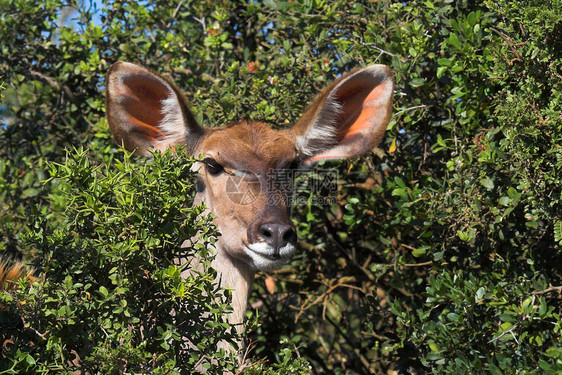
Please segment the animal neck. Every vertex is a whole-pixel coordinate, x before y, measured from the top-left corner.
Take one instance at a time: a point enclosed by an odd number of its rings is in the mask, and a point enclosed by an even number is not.
[[[212,263],[212,267],[217,271],[217,277],[219,278],[221,287],[230,289],[232,292],[232,305],[233,311],[229,318],[229,323],[236,326],[239,333],[242,331],[242,323],[244,319],[248,298],[254,278],[255,272],[249,268],[247,264],[219,250],[215,258]]]
[[[217,272],[217,281],[220,281],[220,287],[230,289],[232,294],[232,305],[233,311],[229,317],[229,324],[235,325],[238,333],[242,333],[243,328],[242,324],[244,319],[247,303],[252,284],[254,280],[255,272],[244,262],[230,255],[218,245],[216,249],[216,255],[211,265]],[[200,205],[204,201],[208,202],[213,200],[204,200],[204,194],[198,193],[195,197],[193,205]],[[202,264],[195,262],[191,264],[202,272]],[[209,206],[203,214],[203,216],[213,211]],[[189,246],[187,240],[182,246]]]

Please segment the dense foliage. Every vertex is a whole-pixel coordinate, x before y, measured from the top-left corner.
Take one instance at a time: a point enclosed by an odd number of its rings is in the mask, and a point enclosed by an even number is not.
[[[106,1],[100,10],[92,3],[76,4],[59,1],[0,0],[0,81],[6,86],[0,114],[0,251],[3,256],[22,257],[36,268],[39,281],[3,294],[0,301],[0,369],[13,372],[68,372],[80,367],[97,373],[191,371],[197,365],[211,366],[215,372],[238,367],[226,353],[215,354],[217,341],[234,339],[220,315],[228,309],[228,293],[214,286],[211,273],[183,281],[171,260],[179,251],[205,257],[217,234],[207,221],[194,220],[201,207],[189,208],[193,192],[189,158],[182,154],[155,155],[150,161],[128,157],[112,143],[104,116],[104,75],[116,60],[137,62],[171,77],[185,91],[200,122],[206,126],[223,125],[240,118],[264,120],[279,128],[295,122],[315,93],[333,78],[357,66],[383,62],[395,71],[394,113],[383,143],[371,154],[357,160],[327,163],[339,171],[337,202],[329,205],[312,195],[293,209],[302,251],[289,266],[271,275],[259,274],[250,302],[249,341],[244,373],[495,373],[559,373],[562,369],[562,189],[562,3],[557,0],[505,1],[320,1]],[[193,334],[193,350],[182,352],[177,338],[185,332]],[[197,232],[206,246],[178,247]]]
[[[28,249],[37,249],[45,259],[40,263],[45,280],[8,297],[4,303],[14,303],[25,320],[13,326],[5,325],[4,340],[16,335],[17,339],[7,346],[7,352],[15,356],[12,370],[58,371],[74,367],[90,372],[119,373],[126,369],[138,372],[160,373],[172,369],[180,362],[186,370],[192,370],[207,351],[217,351],[216,345],[220,339],[232,340],[223,321],[223,312],[230,310],[226,298],[213,298],[224,295],[214,283],[214,272],[209,271],[207,261],[204,273],[194,272],[185,282],[180,278],[181,267],[170,264],[169,259],[193,257],[198,248],[203,258],[211,248],[216,236],[208,220],[197,218],[204,208],[198,206],[189,209],[188,201],[193,198],[189,158],[169,154],[157,154],[150,162],[141,166],[115,160],[111,165],[95,166],[90,164],[85,151],[70,153],[65,164],[51,164],[50,173],[54,183],[49,210],[44,210],[31,220],[32,228],[21,240]],[[181,337],[189,337],[193,348],[190,352],[181,349]],[[183,241],[197,239],[198,244],[181,248]],[[45,341],[36,344],[37,335]],[[218,367],[228,367],[227,363],[220,363]]]

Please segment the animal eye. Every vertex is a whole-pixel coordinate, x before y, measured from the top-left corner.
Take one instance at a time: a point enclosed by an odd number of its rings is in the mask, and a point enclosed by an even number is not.
[[[221,165],[215,160],[211,158],[205,158],[205,159],[201,161],[205,164],[207,172],[211,175],[215,176],[218,175],[224,171],[224,169],[222,165]]]

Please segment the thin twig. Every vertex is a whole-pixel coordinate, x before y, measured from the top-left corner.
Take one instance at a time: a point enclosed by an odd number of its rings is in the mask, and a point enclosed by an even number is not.
[[[396,116],[406,111],[409,111],[422,108],[428,108],[431,106],[427,105],[419,105],[417,106],[406,108],[395,113]]]
[[[508,330],[504,330],[500,335],[490,340],[488,343],[492,343],[492,342],[496,341],[508,333],[511,333],[515,340],[518,345],[519,343],[516,337],[513,333],[513,331],[519,324],[519,322],[518,322],[509,329]]]
[[[18,297],[17,292],[15,295],[16,305],[18,309],[19,315],[20,313],[20,318],[26,330],[29,330],[36,334],[39,337],[44,340],[46,340],[45,334],[46,334],[50,331],[47,331],[43,334],[41,333],[26,322],[25,315],[21,304]]]
[[[204,16],[200,18],[198,18],[194,16],[193,19],[194,19],[202,25],[204,31],[206,31],[206,20]]]
[[[427,261],[427,262],[412,264],[403,264],[399,266],[408,267],[418,267],[430,265],[434,262],[432,261]]]
[[[319,303],[323,300],[327,298],[330,293],[334,290],[339,287],[346,287],[351,289],[362,290],[358,287],[347,284],[340,283],[331,287],[325,292],[323,293],[312,302],[307,304],[306,302],[300,309],[295,318],[295,322],[298,322],[298,320],[303,313],[311,307]]]
[[[375,45],[371,45],[364,42],[360,42],[361,45],[378,50],[381,54],[385,54],[390,56],[393,57],[397,57],[397,55],[387,51]],[[401,62],[405,63],[408,60],[399,58]],[[379,56],[380,58],[380,55]]]
[[[182,5],[183,5],[184,1],[182,0],[178,5],[174,11],[173,15],[172,16],[167,25],[167,28],[170,28],[172,22],[175,18],[176,17],[178,12]]]
[[[237,370],[236,374],[242,374],[245,370],[251,366],[251,364],[248,364],[249,360],[249,353],[254,349],[258,342],[254,341],[250,341],[245,350],[241,360],[241,364],[239,368]]]
[[[421,267],[433,264],[433,261],[429,261],[420,263],[402,264],[397,264],[393,263],[389,264],[383,263],[377,263],[373,264],[374,266],[381,267],[389,268],[400,267],[400,268],[407,267]],[[441,265],[445,265],[448,263],[441,263]]]
[[[531,294],[534,295],[536,295],[548,293],[554,291],[562,292],[562,286],[552,286],[548,288],[541,291],[532,292]]]
[[[492,27],[490,27],[491,30],[498,34],[501,38],[505,40],[509,46],[516,57],[509,62],[509,65],[512,66],[515,60],[516,61],[521,61],[521,60],[520,56],[515,47],[515,45],[510,37],[507,35]]]
[[[203,361],[203,360],[207,358],[207,357],[206,353],[205,355],[203,355],[195,365],[194,368],[196,369],[200,366]]]
[[[48,84],[49,86],[58,91],[61,89],[61,85],[54,79],[43,74],[37,71],[33,70],[30,69],[29,72],[34,78]],[[62,88],[65,93],[70,99],[73,103],[78,103],[77,99],[69,87],[63,84]]]

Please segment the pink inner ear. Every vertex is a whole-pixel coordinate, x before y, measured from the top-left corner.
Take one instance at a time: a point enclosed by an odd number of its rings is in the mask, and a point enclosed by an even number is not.
[[[144,137],[154,140],[165,137],[165,134],[157,128],[163,119],[162,108],[162,100],[166,99],[169,95],[168,91],[161,83],[154,79],[130,79],[124,78],[118,94],[122,97],[122,105],[127,118],[127,122],[132,126],[135,132],[139,133]]]
[[[339,118],[347,119],[346,123],[338,130],[337,136],[339,141],[345,141],[357,134],[368,131],[372,124],[372,120],[376,114],[377,109],[376,101],[384,89],[379,86],[375,87],[369,86],[365,87],[364,83],[358,80],[357,82],[350,83],[337,94],[337,101],[343,104],[342,112]]]
[[[138,133],[145,138],[147,138],[153,141],[165,138],[165,134],[156,127],[148,124],[138,119],[133,117],[128,117],[128,121],[133,128],[134,128],[134,132]]]
[[[337,133],[340,138],[341,136],[341,141],[347,141],[354,136],[358,134],[369,130],[372,120],[376,113],[376,109],[368,107],[363,107],[355,121],[348,127]]]

